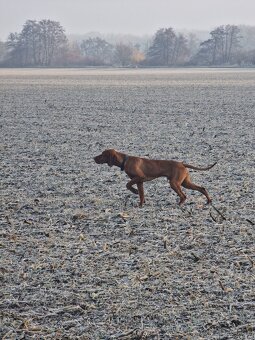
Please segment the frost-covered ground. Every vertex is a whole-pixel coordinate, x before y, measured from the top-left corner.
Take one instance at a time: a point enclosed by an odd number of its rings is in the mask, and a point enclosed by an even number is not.
[[[14,70],[0,70],[1,158],[1,238],[0,242],[1,262],[0,266],[1,282],[1,337],[7,339],[255,339],[255,290],[254,265],[255,261],[254,234],[254,168],[255,70],[207,69],[189,70],[60,70]],[[128,154],[144,156],[151,158],[176,159],[195,165],[204,166],[219,161],[215,167],[205,172],[192,172],[193,181],[207,188],[213,200],[213,206],[205,206],[205,199],[199,192],[186,191],[188,199],[182,208],[178,207],[176,194],[171,190],[165,178],[145,184],[146,204],[142,209],[137,208],[138,197],[126,191],[127,176],[119,169],[93,163],[93,157],[105,149],[112,147]]]

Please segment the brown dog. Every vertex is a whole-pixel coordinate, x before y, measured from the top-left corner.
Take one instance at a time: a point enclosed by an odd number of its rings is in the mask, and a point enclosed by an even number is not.
[[[211,201],[211,200],[205,188],[198,186],[191,182],[190,176],[187,168],[198,170],[210,170],[216,163],[204,168],[200,168],[180,162],[172,160],[154,160],[126,155],[125,153],[118,152],[113,149],[103,151],[100,155],[94,157],[95,163],[100,164],[107,163],[110,167],[114,165],[119,167],[126,172],[126,174],[132,179],[126,184],[127,189],[138,195],[139,193],[140,201],[139,205],[141,208],[145,201],[144,196],[143,182],[150,181],[159,177],[165,177],[169,180],[171,188],[177,193],[180,198],[179,204],[182,204],[186,199],[186,195],[182,192],[181,186],[190,189],[199,191],[206,196],[208,205]],[[136,183],[138,190],[133,187]]]

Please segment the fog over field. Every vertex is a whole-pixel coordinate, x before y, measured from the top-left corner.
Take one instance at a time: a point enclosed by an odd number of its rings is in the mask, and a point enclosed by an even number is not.
[[[254,149],[255,70],[249,69],[142,69],[0,69],[1,161],[1,249],[1,338],[10,339],[174,339],[255,339],[254,301]],[[209,171],[191,171],[192,181],[207,188],[214,203],[208,206],[200,193],[183,189],[189,197],[182,207],[178,207],[178,198],[164,177],[145,184],[146,203],[142,209],[138,209],[138,197],[126,190],[127,175],[118,168],[95,164],[93,157],[107,148],[114,148],[127,154],[160,159],[174,159],[198,166],[205,166],[217,161],[217,165]]]

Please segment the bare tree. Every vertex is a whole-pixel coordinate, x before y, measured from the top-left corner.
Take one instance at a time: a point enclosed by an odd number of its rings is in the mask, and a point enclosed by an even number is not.
[[[182,34],[176,35],[174,47],[173,59],[172,64],[175,65],[180,65],[185,63],[188,61],[189,53],[188,49],[187,40]]]
[[[117,64],[123,67],[128,66],[133,63],[132,62],[133,49],[131,45],[124,44],[122,43],[118,43],[115,47],[115,60]]]
[[[0,63],[1,63],[5,60],[7,51],[6,50],[6,44],[4,42],[0,41]]]
[[[187,37],[187,46],[189,54],[189,59],[193,57],[197,52],[199,50],[200,42],[196,34],[192,33],[189,33]]]
[[[82,66],[84,63],[84,58],[81,51],[80,44],[76,41],[68,41],[68,43],[61,50],[59,55],[56,59],[56,63],[57,63],[64,66]]]
[[[239,32],[240,34],[240,30],[237,26],[233,25],[228,25],[226,26],[225,27],[225,48],[224,59],[225,63],[230,63],[233,53],[236,52],[237,48],[239,48],[240,44],[240,37]]]
[[[112,60],[113,50],[113,46],[103,39],[102,40],[99,36],[94,38],[89,38],[85,40],[83,40],[81,44],[81,48],[82,52],[86,59],[86,63],[92,65],[101,65],[110,64]]]
[[[175,40],[176,36],[172,28],[168,28],[164,29],[162,28],[157,31],[154,38],[153,42],[150,48],[149,49],[148,54],[147,56],[151,63],[154,64],[162,66],[171,66],[174,58],[174,50]]]
[[[15,33],[10,33],[7,40],[6,44],[7,48],[7,64],[9,64],[12,66],[24,66],[23,59],[23,48],[22,43],[20,37],[20,33],[19,35],[16,31]]]
[[[172,28],[167,28],[165,29],[159,29],[156,33],[154,39],[150,48],[147,54],[147,58],[149,63],[153,65],[166,66],[172,66],[183,63],[187,57],[188,48],[187,45],[187,39],[181,34],[177,35]]]
[[[40,63],[40,59],[38,54],[40,49],[40,44],[39,35],[40,29],[39,25],[36,21],[30,20],[28,20],[23,27],[22,31],[19,38],[21,44],[23,48],[23,52],[24,64],[27,65],[31,64],[35,65],[39,65]]]
[[[220,26],[210,32],[211,38],[201,43],[197,58],[198,62],[201,58],[203,63],[203,57],[206,63],[210,65],[219,65],[230,64],[234,62],[234,55],[237,51],[238,47],[239,47],[240,37],[239,33],[240,31],[238,27],[233,25],[228,25],[224,26]]]
[[[9,62],[17,66],[48,66],[52,63],[53,59],[59,50],[67,41],[64,30],[58,22],[47,20],[43,20],[39,22],[28,20],[24,25],[20,34],[16,33],[11,33],[8,38],[7,44],[9,55]]]
[[[55,54],[56,54],[57,50],[67,42],[66,36],[65,36],[63,27],[57,22],[49,20],[43,20],[39,22],[40,29],[39,34],[40,41],[42,46],[42,64],[46,66],[48,66],[51,64]]]

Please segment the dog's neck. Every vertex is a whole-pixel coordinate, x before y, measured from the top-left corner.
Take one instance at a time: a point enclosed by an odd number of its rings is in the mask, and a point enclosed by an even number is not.
[[[126,155],[124,155],[123,160],[120,166],[121,171],[123,171],[125,166],[126,160],[127,162],[128,156]]]
[[[122,153],[118,153],[117,162],[115,165],[119,167],[120,167],[121,171],[124,171],[125,164],[128,158],[128,156],[127,155]]]

